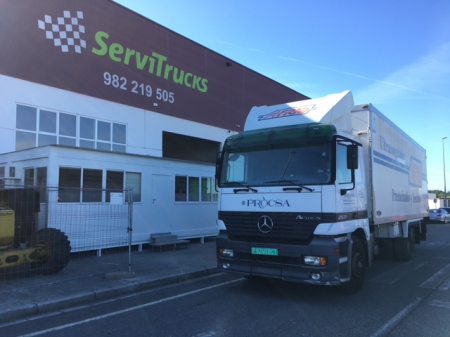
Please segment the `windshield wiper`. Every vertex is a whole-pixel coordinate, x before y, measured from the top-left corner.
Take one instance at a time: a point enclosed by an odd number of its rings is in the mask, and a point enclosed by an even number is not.
[[[290,183],[290,184],[298,186],[297,188],[283,188],[283,191],[290,190],[290,189],[294,190],[298,190],[300,193],[302,189],[305,189],[311,192],[315,190],[313,189],[297,183],[295,181],[283,179],[281,180],[271,181],[267,181],[263,183],[279,183],[277,184],[286,183]]]
[[[233,189],[234,193],[241,192],[247,192],[251,191],[257,194],[258,190],[244,184],[240,182],[234,181],[230,181],[232,182],[228,182],[228,184],[235,184],[239,185],[243,187],[245,187],[245,189]]]

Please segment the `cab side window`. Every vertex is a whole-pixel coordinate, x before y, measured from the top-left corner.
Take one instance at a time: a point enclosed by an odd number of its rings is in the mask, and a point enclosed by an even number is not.
[[[337,144],[337,180],[339,184],[347,184],[352,182],[351,170],[347,168],[347,148],[345,145],[341,144]]]

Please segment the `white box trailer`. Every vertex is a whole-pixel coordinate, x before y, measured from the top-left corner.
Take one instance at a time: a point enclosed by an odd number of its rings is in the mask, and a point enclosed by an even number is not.
[[[352,115],[356,118],[362,120],[368,120],[368,137],[361,138],[365,144],[367,138],[369,142],[365,148],[369,150],[363,157],[368,163],[369,172],[365,173],[372,179],[367,179],[368,190],[372,192],[373,203],[369,203],[371,217],[379,237],[398,237],[400,228],[392,225],[392,223],[414,219],[428,217],[428,199],[427,182],[426,151],[411,138],[371,105],[359,105],[352,110]],[[387,227],[382,225],[387,223],[391,224]]]
[[[216,177],[219,185],[219,201],[217,255],[219,269],[249,277],[260,276],[321,285],[339,285],[342,290],[352,293],[360,290],[364,281],[365,270],[377,255],[404,261],[409,261],[415,244],[426,239],[426,226],[428,219],[426,151],[399,128],[370,104],[354,106],[351,91],[320,98],[272,106],[254,107],[249,113],[243,132],[228,138],[217,161]]]

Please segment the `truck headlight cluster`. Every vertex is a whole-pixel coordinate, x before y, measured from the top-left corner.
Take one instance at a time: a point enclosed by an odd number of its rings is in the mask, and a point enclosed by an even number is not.
[[[305,265],[320,266],[326,266],[327,264],[327,257],[315,256],[304,256],[303,259],[303,261]]]
[[[225,257],[234,257],[234,253],[232,249],[220,248],[219,251],[219,255]]]

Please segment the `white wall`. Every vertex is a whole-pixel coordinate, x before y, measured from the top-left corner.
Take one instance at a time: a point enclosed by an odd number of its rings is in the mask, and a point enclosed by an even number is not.
[[[162,132],[166,131],[210,140],[222,143],[231,133],[227,130],[181,119],[108,101],[66,91],[5,76],[0,74],[0,114],[2,122],[0,124],[0,153],[14,152],[15,148],[16,105],[20,104],[33,106],[51,111],[63,112],[127,125],[127,153],[131,153],[162,157]]]

